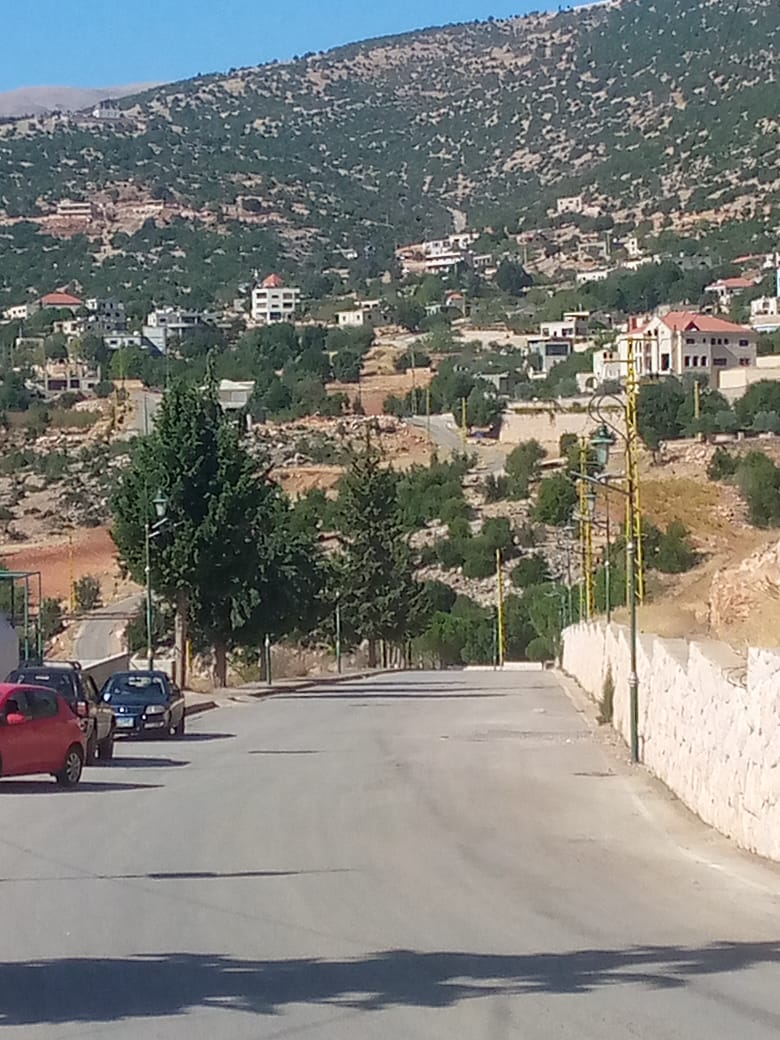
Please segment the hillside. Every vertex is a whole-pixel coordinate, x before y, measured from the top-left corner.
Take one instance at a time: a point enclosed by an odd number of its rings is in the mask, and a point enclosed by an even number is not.
[[[88,88],[64,86],[45,86],[23,87],[7,91],[0,92],[0,118],[4,119],[24,116],[46,114],[57,111],[62,112],[76,112],[90,107],[106,99],[119,99],[151,88],[157,84],[145,83],[99,88]]]
[[[0,177],[6,224],[30,216],[52,235],[76,239],[57,259],[59,274],[96,278],[110,288],[117,256],[141,255],[137,269],[176,267],[190,273],[176,257],[151,257],[161,243],[153,235],[127,240],[148,220],[176,226],[176,245],[194,228],[202,243],[183,241],[192,264],[209,257],[230,229],[243,239],[226,247],[228,279],[250,264],[302,259],[332,260],[336,249],[371,247],[379,260],[389,259],[394,243],[449,229],[455,223],[545,227],[558,197],[583,191],[594,215],[629,228],[641,218],[683,229],[696,219],[776,219],[780,193],[780,125],[777,118],[777,68],[780,61],[780,6],[773,0],[621,0],[561,13],[452,26],[367,42],[287,63],[239,70],[161,87],[120,102],[126,118],[113,124],[61,115],[18,121],[0,127]],[[60,199],[88,197],[97,204],[91,227],[48,226],[46,221]],[[23,262],[10,264],[5,286],[36,274],[45,241],[38,235]],[[19,255],[19,241],[4,238],[0,258]]]

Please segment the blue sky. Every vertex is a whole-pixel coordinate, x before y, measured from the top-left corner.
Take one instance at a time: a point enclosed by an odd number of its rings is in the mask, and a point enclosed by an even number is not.
[[[514,15],[554,6],[547,0],[395,0],[391,3],[378,3],[374,0],[135,0],[14,0],[2,14],[3,60],[0,66],[0,90],[36,85],[106,86],[151,81],[168,81],[325,49],[344,43],[439,24]]]

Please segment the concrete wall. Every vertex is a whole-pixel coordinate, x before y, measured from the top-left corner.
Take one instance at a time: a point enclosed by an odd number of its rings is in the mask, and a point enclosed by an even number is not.
[[[552,403],[548,406],[513,406],[503,414],[500,438],[500,442],[513,445],[533,439],[537,440],[548,453],[557,456],[560,438],[563,433],[588,436],[594,432],[598,421],[591,416],[585,406],[577,410],[563,409]],[[624,425],[622,410],[606,408],[604,412],[611,424],[621,429]]]
[[[676,794],[699,818],[750,851],[780,862],[780,652],[750,649],[746,662],[723,643],[691,642],[641,635],[638,650],[640,756],[644,764]],[[629,634],[627,628],[600,622],[570,627],[564,634],[563,668],[596,700],[601,701],[606,673],[611,666],[615,687],[613,726],[629,741]]]

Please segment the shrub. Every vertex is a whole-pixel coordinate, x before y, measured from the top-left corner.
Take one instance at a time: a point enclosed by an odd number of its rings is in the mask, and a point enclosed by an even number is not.
[[[441,566],[447,569],[455,569],[464,565],[465,555],[465,546],[462,541],[454,539],[446,539],[437,543],[435,547],[436,556]]]
[[[112,395],[114,391],[114,386],[112,382],[108,380],[102,380],[95,385],[94,390],[95,393],[98,398],[105,399]]]
[[[446,523],[459,519],[466,519],[469,512],[469,507],[465,499],[452,497],[446,500],[443,504],[440,511],[440,519]]]
[[[511,576],[511,581],[515,587],[524,589],[534,585],[545,584],[551,580],[549,570],[545,558],[537,553],[521,560],[513,570]]]
[[[63,630],[63,613],[60,601],[54,598],[47,597],[42,602],[39,613],[39,624],[42,638],[44,642],[48,642],[54,636]]]
[[[505,466],[506,472],[518,492],[539,476],[539,464],[545,456],[545,451],[535,439],[521,444],[514,448],[507,458]]]
[[[570,480],[562,474],[555,474],[542,480],[539,487],[538,498],[533,513],[534,518],[539,522],[555,526],[562,526],[569,521],[577,501],[577,494],[574,486]]]
[[[775,526],[780,520],[780,470],[767,456],[760,452],[754,451],[744,457],[737,471],[737,479],[740,490],[747,503],[750,522],[756,526],[763,527]]]
[[[496,476],[490,473],[485,480],[483,488],[486,502],[491,503],[505,500],[511,497],[512,491],[512,487],[510,479],[504,475]]]
[[[691,569],[696,564],[696,554],[689,541],[687,529],[680,521],[675,520],[671,522],[659,540],[654,562],[657,569],[665,573],[683,573]]]
[[[529,642],[526,648],[526,657],[528,661],[542,662],[554,659],[555,653],[548,640],[541,636],[537,636]]]
[[[710,480],[715,481],[719,481],[731,477],[736,473],[739,466],[739,460],[733,456],[724,448],[718,447],[714,453],[707,467],[707,475]]]
[[[94,609],[100,605],[101,592],[99,579],[92,575],[87,575],[77,580],[74,585],[74,593],[77,610],[80,612],[88,612]]]
[[[510,523],[508,519],[503,517],[485,519],[481,533],[481,538],[494,554],[498,550],[505,552],[513,548],[513,537]]]
[[[463,564],[463,573],[465,577],[473,579],[480,579],[488,577],[494,573],[496,568],[495,551],[482,539],[473,539],[471,544],[467,545],[465,557]]]

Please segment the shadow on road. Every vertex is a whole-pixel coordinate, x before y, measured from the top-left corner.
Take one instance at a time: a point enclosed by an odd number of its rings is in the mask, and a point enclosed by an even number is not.
[[[185,881],[247,879],[270,879],[341,873],[349,872],[345,869],[331,869],[322,870],[295,870],[291,871],[277,870],[217,871],[183,871],[115,874],[92,874],[92,873],[29,877],[0,877],[0,884],[21,884],[25,885],[56,882],[132,881],[138,880],[147,881]],[[0,1022],[2,1022],[2,1013],[0,1009]]]
[[[0,1024],[8,1026],[71,1022],[104,1022],[123,1019],[172,1016],[203,1007],[231,1008],[258,1014],[275,1015],[287,1004],[331,1005],[371,1012],[394,1006],[444,1008],[480,997],[538,994],[586,994],[600,988],[621,985],[659,990],[684,987],[700,976],[717,976],[780,961],[780,942],[750,943],[723,942],[702,947],[660,946],[513,955],[501,955],[393,950],[351,960],[240,960],[220,956],[176,953],[120,959],[77,958],[31,962],[7,962],[0,965]],[[772,1017],[780,1029],[779,1012]]]
[[[115,756],[111,761],[112,767],[127,768],[159,768],[180,767],[189,765],[190,761],[178,760],[161,757],[119,757]]]
[[[3,780],[0,784],[0,796],[26,794],[70,794],[74,796],[79,793],[88,792],[104,793],[150,789],[156,789],[162,786],[158,784],[81,781],[76,788],[69,791],[60,788],[50,780],[42,779],[38,781],[23,781]]]

